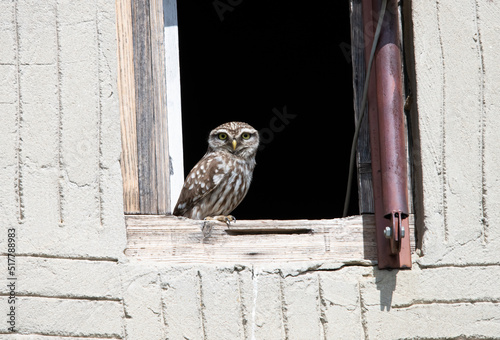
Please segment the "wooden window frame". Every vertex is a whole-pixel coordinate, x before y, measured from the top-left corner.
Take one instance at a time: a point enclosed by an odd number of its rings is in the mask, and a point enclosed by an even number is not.
[[[320,260],[343,265],[348,264],[372,265],[377,262],[377,254],[369,138],[368,119],[364,119],[358,143],[357,164],[360,215],[343,218],[323,220],[246,220],[227,226],[223,223],[191,220],[170,215],[183,183],[182,134],[176,0],[116,0],[118,53],[118,86],[119,90],[122,134],[122,158],[121,163],[124,186],[124,207],[128,241],[125,253],[131,258],[139,260],[149,260],[176,263],[244,262],[263,263],[273,260],[281,260],[297,262]],[[351,26],[355,114],[359,118],[362,87],[365,72],[362,30],[357,27],[362,20],[361,0],[351,0]],[[410,235],[412,250],[415,250],[413,211],[410,212]],[[409,185],[412,180],[409,172]]]
[[[183,183],[182,124],[180,98],[180,84],[176,8],[176,0],[152,0],[146,1],[124,0],[116,0],[118,57],[118,87],[120,102],[122,149],[121,165],[124,187],[124,214],[170,214],[175,203],[170,199],[179,195]],[[173,53],[166,53],[167,49]]]

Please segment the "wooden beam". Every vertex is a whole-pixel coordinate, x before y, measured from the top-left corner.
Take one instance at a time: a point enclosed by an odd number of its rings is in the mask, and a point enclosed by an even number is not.
[[[149,0],[144,1],[132,1],[132,17],[134,40],[134,54],[136,97],[136,108],[137,130],[139,187],[140,193],[140,207],[141,213],[148,214],[156,214],[158,205],[157,200],[158,195],[157,188],[156,165],[156,138],[154,100],[152,89],[153,82],[150,19],[150,9]]]
[[[152,66],[153,78],[152,91],[154,95],[155,130],[156,160],[157,196],[157,214],[163,214],[170,213],[170,172],[167,123],[166,82],[165,54],[164,39],[164,27],[163,0],[151,0],[150,5]]]
[[[363,31],[363,21],[362,4],[361,0],[350,0],[351,20],[351,53],[353,73],[353,89],[355,118],[357,122],[360,118],[361,114],[361,104],[366,76],[365,59],[364,51],[365,47],[365,41]],[[365,107],[365,113],[364,118],[361,124],[357,147],[357,171],[360,214],[373,214],[375,210],[374,207],[374,200],[372,183],[371,162],[370,139],[368,125],[368,102]]]
[[[375,221],[373,215],[366,215],[330,220],[240,220],[228,227],[223,223],[209,221],[208,227],[201,221],[172,216],[160,216],[128,215],[126,221],[128,242],[125,254],[132,259],[176,263],[204,263],[225,262],[266,263],[272,261],[298,262],[315,260],[342,263],[362,262],[376,265],[377,251],[375,232]],[[411,216],[409,233],[414,250],[413,227],[413,216]]]
[[[131,5],[131,0],[116,0],[118,59],[118,88],[120,108],[122,152],[121,159],[121,166],[123,181],[124,211],[127,214],[135,214],[140,213],[139,192],[137,142],[136,117],[135,90],[135,76],[134,74],[132,20]]]

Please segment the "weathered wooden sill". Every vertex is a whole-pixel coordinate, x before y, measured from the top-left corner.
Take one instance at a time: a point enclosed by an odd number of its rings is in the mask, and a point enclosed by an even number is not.
[[[172,216],[150,215],[126,215],[128,245],[124,254],[134,259],[178,263],[205,263],[228,262],[260,263],[274,261],[309,261],[314,260],[341,263],[376,263],[375,223],[373,215],[366,215],[326,220],[240,220],[228,227],[225,223],[213,222],[202,232],[203,221],[194,220]],[[414,223],[411,215],[410,224],[410,234],[413,250],[414,246],[413,231]]]

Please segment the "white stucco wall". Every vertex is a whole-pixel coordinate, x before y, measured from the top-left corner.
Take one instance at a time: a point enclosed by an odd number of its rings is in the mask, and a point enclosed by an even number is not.
[[[417,186],[416,222],[422,238],[421,256],[415,255],[412,271],[380,271],[370,266],[331,267],[314,261],[299,265],[271,263],[262,268],[248,264],[176,265],[130,261],[122,254],[126,243],[119,158],[121,146],[116,76],[115,14],[113,1],[21,0],[0,2],[0,115],[0,214],[2,221],[0,228],[0,315],[0,339],[389,339],[500,338],[500,208],[500,132],[499,104],[500,62],[500,4],[496,1],[413,1],[411,12],[415,70],[414,111],[418,145],[416,150]],[[7,229],[16,229],[16,272],[11,276],[7,270]],[[8,332],[9,285],[14,280],[16,289],[16,335]]]

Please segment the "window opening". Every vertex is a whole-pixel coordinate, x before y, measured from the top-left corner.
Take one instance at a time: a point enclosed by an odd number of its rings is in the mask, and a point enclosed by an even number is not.
[[[248,122],[262,133],[262,147],[258,154],[254,178],[247,197],[233,213],[238,219],[295,219],[299,218],[316,219],[341,217],[348,173],[350,149],[354,127],[349,7],[346,2],[327,2],[319,7],[281,1],[263,3],[215,1],[195,4],[178,2],[179,43],[183,123],[184,169],[186,175],[206,151],[208,131],[224,122],[236,120]],[[359,214],[357,186],[353,185],[349,215]]]

